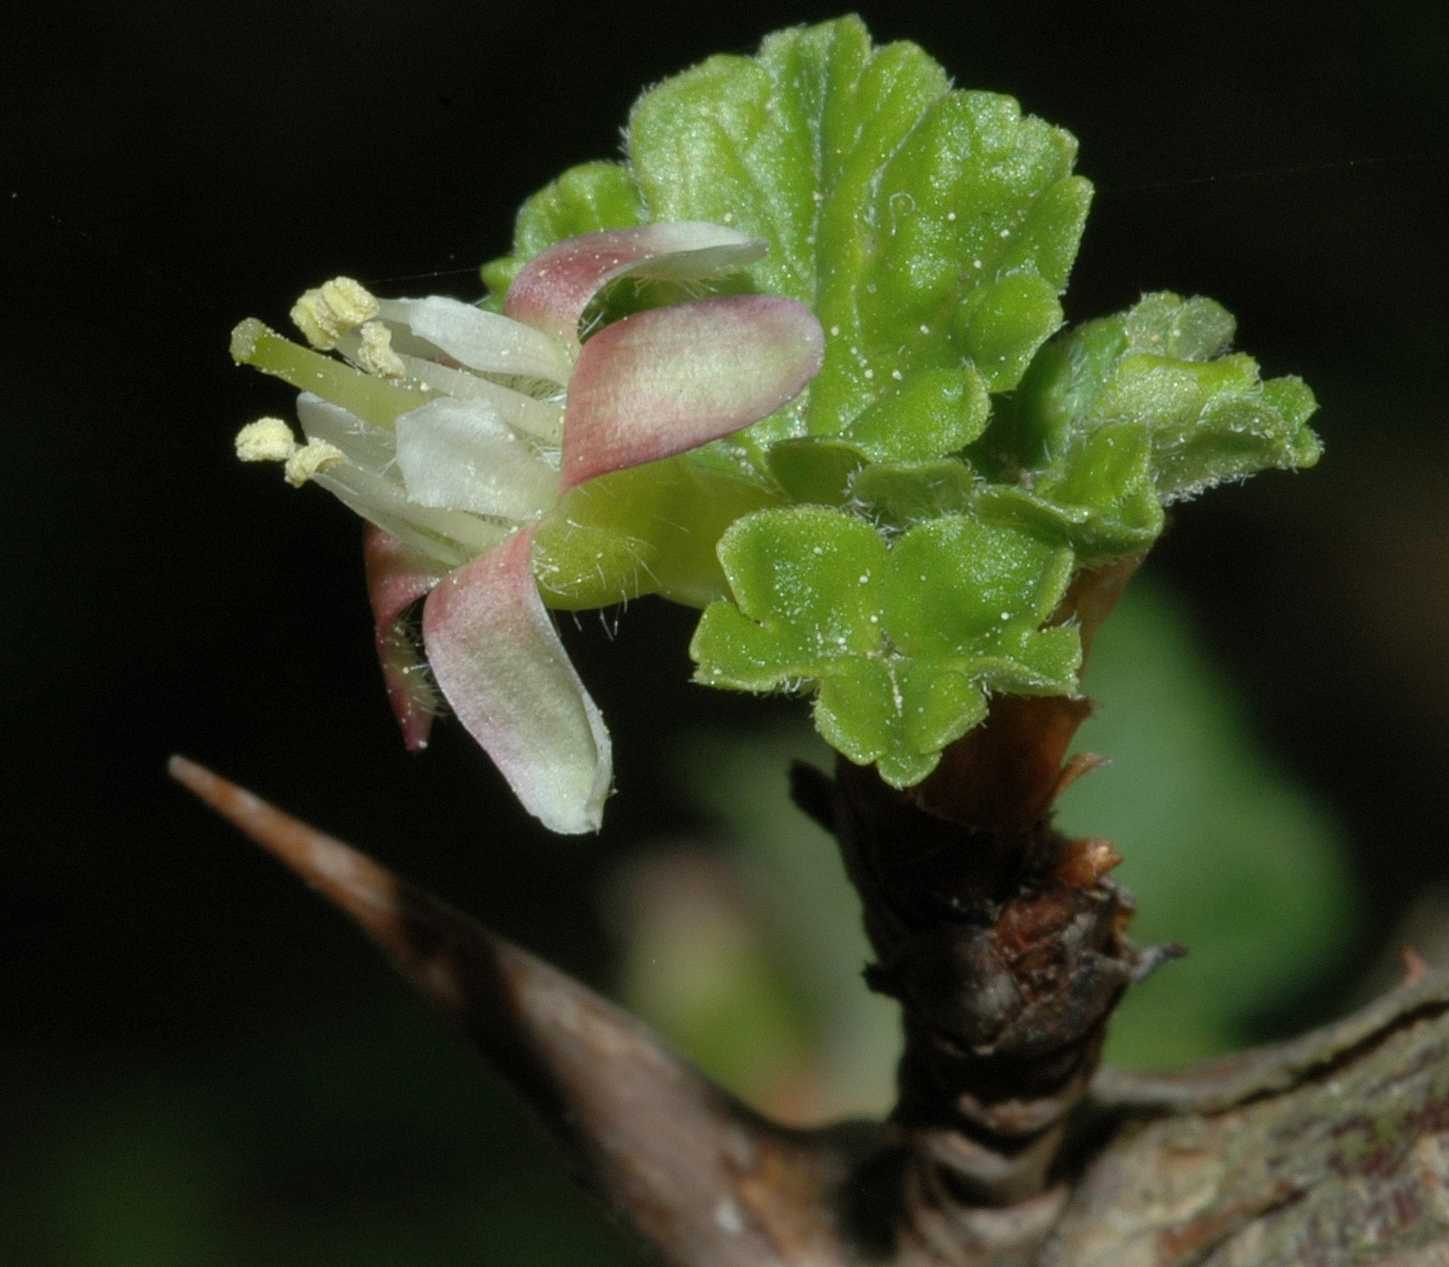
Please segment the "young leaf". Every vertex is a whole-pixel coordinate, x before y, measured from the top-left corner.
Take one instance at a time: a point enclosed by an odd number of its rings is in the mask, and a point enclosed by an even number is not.
[[[907,530],[890,547],[874,528],[845,513],[822,506],[761,511],[737,521],[721,539],[720,556],[736,602],[717,602],[705,610],[691,647],[701,682],[751,691],[817,686],[816,724],[832,746],[859,763],[877,762],[883,778],[899,787],[916,783],[934,768],[941,749],[983,719],[987,690],[1050,694],[1072,692],[1081,654],[1075,628],[1040,628],[1060,601],[1072,571],[1072,551],[1044,543],[1030,534],[959,514],[945,515]]]
[[[1246,354],[1227,354],[1235,326],[1229,313],[1214,301],[1162,292],[1146,296],[1128,312],[1087,323],[1055,339],[1038,354],[1014,398],[1003,408],[981,445],[1001,469],[1025,469],[1029,477],[984,488],[978,504],[989,517],[1033,528],[1072,545],[1088,564],[1148,548],[1162,528],[1161,506],[1196,495],[1208,487],[1265,470],[1309,467],[1319,458],[1319,441],[1305,423],[1317,405],[1305,384],[1292,377],[1260,381],[1257,363]]]
[[[592,164],[566,174],[530,201],[519,218],[513,255],[486,266],[483,276],[495,290],[506,285],[523,261],[566,233],[652,221],[699,220],[729,225],[769,243],[768,255],[745,271],[752,289],[799,299],[813,308],[829,335],[825,368],[802,401],[751,428],[746,446],[806,435],[838,436],[875,403],[918,374],[949,369],[973,400],[1014,387],[1039,346],[1062,324],[1058,296],[1076,252],[1090,198],[1090,185],[1070,173],[1077,145],[1068,133],[1023,114],[1008,96],[950,89],[943,69],[909,42],[874,48],[860,19],[850,17],[768,36],[756,57],[716,56],[643,95],[630,118],[627,166]],[[935,457],[951,450],[913,444],[893,457]]]

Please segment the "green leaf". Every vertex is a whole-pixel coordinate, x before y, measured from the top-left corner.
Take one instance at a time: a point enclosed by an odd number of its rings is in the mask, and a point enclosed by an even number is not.
[[[1145,424],[1151,441],[1153,474],[1160,498],[1166,503],[1188,497],[1226,480],[1240,479],[1268,468],[1290,469],[1317,461],[1318,443],[1301,420],[1312,408],[1294,389],[1280,384],[1269,394],[1259,379],[1256,361],[1239,353],[1201,364],[1140,353],[1124,356],[1098,399],[1094,419],[1133,420]],[[1290,405],[1286,415],[1274,401]]]
[[[1201,362],[1210,361],[1226,354],[1235,335],[1236,321],[1224,307],[1211,299],[1199,296],[1184,299],[1171,292],[1156,292],[1146,295],[1122,316],[1122,325],[1127,347],[1137,351],[1149,352],[1179,360]]]
[[[974,292],[969,302],[961,304],[953,318],[961,345],[978,365],[990,390],[1008,391],[1019,383],[1033,356],[1048,335],[1062,324],[1062,311],[1055,288],[1042,277],[1029,273],[1010,274]]]
[[[1318,440],[1305,423],[1316,406],[1310,390],[1296,377],[1260,381],[1257,364],[1249,355],[1227,353],[1235,329],[1232,317],[1214,301],[1163,292],[1149,295],[1122,315],[1090,322],[1056,338],[1038,354],[1019,388],[972,454],[1002,477],[980,494],[979,507],[988,517],[1033,528],[1072,545],[1088,564],[1148,548],[1162,528],[1161,506],[1268,468],[1291,469],[1313,465],[1319,454]]]
[[[803,438],[778,442],[767,449],[766,460],[771,474],[793,501],[838,506],[850,499],[853,479],[870,460],[861,447],[843,440],[827,438]]]
[[[771,253],[751,271],[758,287],[811,303],[830,336],[825,367],[813,386],[804,413],[756,424],[760,438],[839,434],[894,381],[981,356],[980,371],[997,391],[1012,386],[1036,348],[1061,322],[1054,300],[1076,250],[1090,190],[1070,173],[1076,144],[1068,134],[1022,114],[1011,98],[949,89],[942,69],[915,45],[903,43],[872,49],[863,25],[852,18],[770,36],[756,58],[718,57],[662,85],[641,99],[630,122],[630,158],[646,203],[655,217],[716,219],[768,239]],[[977,296],[971,310],[992,308],[1009,318],[998,332],[960,312]]]
[[[802,400],[750,429],[746,447],[807,435],[839,436],[880,400],[922,374],[946,370],[968,380],[972,399],[1014,387],[1036,350],[1062,322],[1058,302],[1083,229],[1091,186],[1071,173],[1076,146],[1070,134],[1022,113],[1011,97],[951,90],[944,70],[916,45],[903,42],[874,48],[860,19],[849,17],[770,35],[755,56],[717,56],[664,82],[641,97],[629,119],[627,167],[599,163],[572,170],[530,200],[519,217],[513,253],[483,269],[496,298],[526,260],[562,236],[649,221],[706,219],[765,238],[770,253],[747,272],[754,289],[799,299],[812,307],[829,335],[824,369]],[[939,456],[959,446],[960,425],[934,436],[915,432],[879,457],[919,459]],[[876,420],[871,443],[890,446]]]
[[[858,764],[876,762],[883,780],[902,788],[920,782],[934,769],[942,749],[983,720],[988,709],[982,691],[965,673],[950,666],[930,663],[851,659],[822,681],[814,715],[818,731],[833,747]]]
[[[885,393],[849,424],[844,435],[876,461],[923,460],[962,450],[984,432],[990,413],[990,402],[984,380],[974,368],[927,370]]]
[[[770,473],[794,501],[840,506],[853,501],[898,524],[967,508],[971,481],[968,467],[960,460],[936,459],[934,455],[959,451],[980,436],[991,412],[989,398],[980,376],[970,367],[964,369],[928,371],[887,392],[852,423],[843,438],[809,437],[779,441],[768,448],[766,459]]]
[[[918,781],[933,769],[942,749],[984,718],[986,690],[1066,694],[1073,690],[1081,652],[1074,627],[1039,628],[1060,602],[1072,572],[1073,554],[1027,533],[957,513],[936,518],[905,531],[891,546],[865,522],[828,507],[765,510],[737,521],[720,540],[720,557],[735,600],[707,607],[690,648],[703,683],[757,691],[817,687],[816,723],[825,739],[854,762],[877,762],[883,779],[901,787]]]
[[[1346,967],[1357,941],[1362,886],[1355,883],[1349,848],[1327,805],[1296,784],[1262,746],[1257,710],[1217,664],[1186,604],[1154,585],[1151,575],[1136,577],[1094,644],[1089,680],[1100,707],[1081,729],[1078,747],[1112,755],[1111,765],[1074,784],[1059,803],[1059,822],[1065,832],[1100,834],[1113,840],[1127,860],[1115,875],[1137,896],[1140,911],[1130,930],[1139,945],[1161,940],[1183,941],[1191,952],[1130,991],[1112,1023],[1107,1058],[1138,1066],[1172,1067],[1269,1038],[1263,1029],[1288,1000],[1320,988]]]
[[[1025,626],[1034,629],[1046,619],[1065,591],[1073,561],[1071,551],[1048,546],[1032,535],[980,522],[964,515],[952,515],[926,523],[904,534],[893,549],[884,599],[890,631],[897,646],[910,655],[926,657],[964,657],[995,647]]]
[[[878,591],[888,556],[887,547],[875,530],[863,521],[822,507],[802,507],[748,515],[737,522],[723,536],[718,550],[736,605],[714,603],[705,611],[691,649],[702,681],[750,690],[770,690],[826,675],[836,661],[883,650]]]
[[[1080,421],[1090,416],[1104,383],[1109,379],[1127,345],[1121,317],[1089,321],[1054,339],[1041,349],[1022,381],[1016,394],[998,410],[983,444],[1009,469],[1043,470],[1065,458],[1081,428]]]
[[[1035,478],[1030,488],[1017,484],[992,484],[980,490],[976,506],[987,518],[1017,525],[1044,537],[1070,543],[1086,567],[1114,558],[1147,550],[1163,529],[1164,515],[1152,475],[1150,440],[1145,426],[1120,422],[1076,438],[1066,457]]]
[[[853,502],[869,517],[885,525],[901,528],[940,516],[965,512],[971,507],[975,490],[971,467],[960,459],[944,458],[920,462],[874,463],[860,470],[851,482],[850,492]]]

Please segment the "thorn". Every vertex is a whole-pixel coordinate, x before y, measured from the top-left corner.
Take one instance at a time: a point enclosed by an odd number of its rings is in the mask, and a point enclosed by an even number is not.
[[[670,1262],[726,1265],[775,1261],[775,1248],[764,1229],[794,1223],[826,1200],[819,1186],[843,1164],[831,1160],[835,1137],[780,1132],[671,1054],[642,1024],[579,983],[336,840],[184,757],[170,758],[169,774],[321,893],[385,950],[412,985],[456,1022],[566,1148],[577,1173]],[[717,1214],[722,1193],[744,1212],[739,1223],[722,1224]]]
[[[168,774],[276,858],[349,917],[395,960],[400,970],[428,1000],[458,1018],[466,1008],[467,993],[452,946],[466,917],[413,889],[384,867],[340,841],[279,810],[256,795],[178,754],[168,761]]]

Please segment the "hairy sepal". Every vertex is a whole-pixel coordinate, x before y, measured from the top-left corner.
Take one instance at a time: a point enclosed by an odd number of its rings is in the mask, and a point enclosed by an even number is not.
[[[584,346],[571,383],[565,417],[562,481],[565,490],[601,474],[680,453],[739,430],[797,395],[820,368],[824,340],[815,317],[799,302],[766,296],[739,296],[646,311],[609,325]]]
[[[532,529],[522,529],[490,553],[448,574],[430,593],[424,605],[423,634],[429,662],[441,692],[467,730],[493,760],[525,808],[556,833],[575,834],[598,830],[611,779],[611,745],[602,717],[571,664],[539,594],[532,570]]]
[[[504,306],[505,315],[548,333],[575,352],[580,342],[580,320],[594,298],[607,284],[627,276],[643,280],[692,281],[741,268],[765,254],[767,243],[717,224],[682,221],[576,236],[549,248],[523,267],[510,286]]]
[[[411,608],[435,586],[445,571],[427,557],[408,549],[402,542],[369,524],[364,533],[364,564],[369,599],[374,618],[375,643],[388,700],[401,728],[406,749],[416,752],[426,747],[437,705],[421,650],[406,617]]]

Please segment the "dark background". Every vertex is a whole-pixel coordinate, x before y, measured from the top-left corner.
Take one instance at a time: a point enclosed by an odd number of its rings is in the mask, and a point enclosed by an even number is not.
[[[477,293],[475,265],[505,249],[517,202],[573,162],[615,155],[628,106],[640,88],[715,51],[749,52],[768,29],[834,15],[831,6],[262,3],[233,10],[167,3],[28,12],[0,54],[4,461],[0,465],[8,789],[0,807],[0,1171],[0,1265],[204,1262],[558,1262],[579,1225],[586,1262],[624,1261],[614,1237],[550,1186],[552,1161],[455,1039],[406,998],[360,939],[162,778],[166,753],[183,750],[375,853],[566,966],[606,983],[612,947],[596,916],[591,887],[641,835],[679,828],[691,813],[678,788],[653,782],[659,754],[703,719],[739,720],[762,706],[687,686],[687,613],[640,603],[610,641],[592,618],[566,635],[616,737],[618,794],[599,842],[547,839],[516,810],[486,760],[446,723],[423,758],[404,755],[375,675],[354,520],[321,495],[300,495],[230,457],[237,426],[288,406],[289,392],[229,362],[226,335],[247,314],[280,326],[301,289],[344,271],[387,293]],[[862,5],[876,38],[918,40],[964,85],[1005,91],[1076,134],[1098,197],[1066,303],[1074,320],[1120,307],[1154,287],[1214,295],[1238,314],[1240,342],[1272,373],[1300,372],[1318,392],[1327,457],[1311,477],[1269,476],[1184,510],[1149,566],[1186,598],[1207,640],[1236,671],[1282,764],[1328,800],[1350,832],[1367,920],[1348,960],[1371,962],[1411,899],[1447,876],[1449,680],[1441,655],[1449,609],[1449,449],[1443,404],[1449,262],[1441,181],[1449,39],[1441,6],[1052,5]],[[1305,1018],[1331,998],[1284,1005]]]

